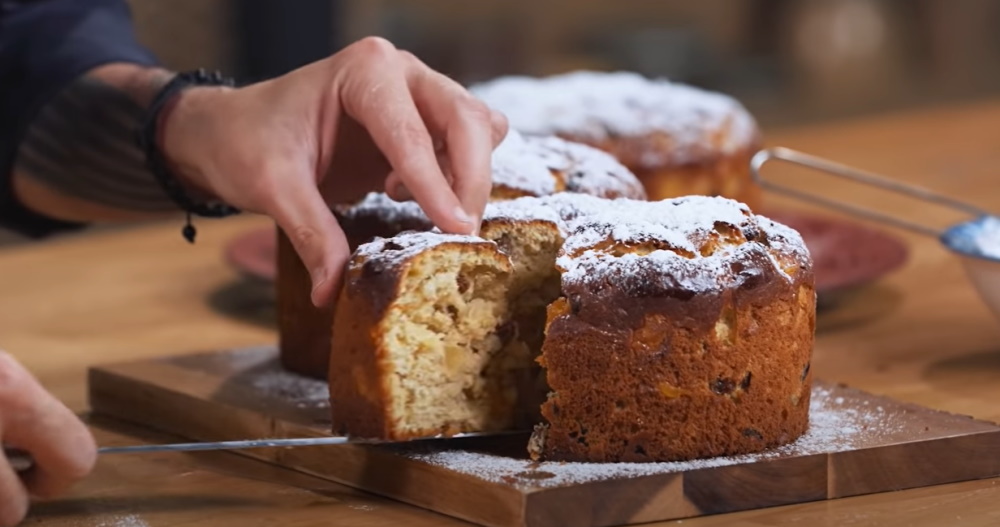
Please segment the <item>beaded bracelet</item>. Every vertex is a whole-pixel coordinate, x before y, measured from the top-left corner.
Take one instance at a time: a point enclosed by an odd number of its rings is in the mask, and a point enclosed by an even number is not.
[[[196,231],[191,222],[191,214],[207,217],[223,217],[239,213],[238,209],[220,202],[197,202],[188,195],[181,184],[171,172],[165,157],[158,147],[157,139],[160,129],[160,114],[173,103],[183,90],[197,86],[234,86],[233,80],[222,76],[219,72],[208,73],[204,68],[195,71],[179,73],[159,91],[146,111],[140,128],[137,134],[137,141],[145,156],[146,167],[150,170],[166,193],[186,214],[187,221],[181,233],[188,242],[194,243]]]

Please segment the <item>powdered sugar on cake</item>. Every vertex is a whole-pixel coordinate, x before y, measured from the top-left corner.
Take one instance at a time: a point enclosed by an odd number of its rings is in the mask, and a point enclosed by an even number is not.
[[[342,217],[353,219],[366,216],[377,216],[390,223],[399,223],[411,219],[426,219],[427,217],[420,205],[414,201],[395,201],[386,194],[382,193],[371,192],[360,201],[349,207],[342,208],[339,212]]]
[[[615,200],[607,202],[607,206],[580,216],[572,222],[570,234],[563,246],[557,265],[563,272],[563,283],[581,283],[599,285],[610,277],[657,276],[666,286],[695,292],[717,290],[740,278],[733,271],[733,264],[759,255],[770,260],[777,270],[783,271],[772,250],[794,258],[804,265],[810,260],[802,237],[789,228],[752,214],[744,204],[725,198],[690,196],[661,202],[641,202],[629,200]],[[736,244],[720,242],[710,254],[702,254],[702,245],[713,236],[719,236],[719,225],[741,230],[745,235],[753,231],[763,231],[768,241],[756,239]],[[639,246],[649,243],[661,248],[645,254],[633,253],[617,255],[604,248],[608,241],[627,246]]]
[[[556,192],[556,180],[549,168],[565,164],[565,160],[558,159],[553,152],[542,147],[542,143],[537,139],[528,140],[512,129],[494,151],[492,159],[492,176],[493,184],[536,196],[547,195]]]
[[[550,196],[534,197],[524,197],[506,201],[500,201],[489,203],[484,214],[484,221],[514,221],[521,222],[542,220],[554,223],[559,227],[564,237],[570,235],[568,230],[575,219],[610,206],[612,201],[584,194],[572,193],[558,193]]]
[[[453,243],[495,245],[495,243],[476,236],[466,235],[445,234],[437,230],[424,232],[405,232],[391,238],[378,238],[366,244],[360,246],[356,251],[355,256],[364,260],[375,259],[388,265],[395,265],[400,264],[424,252],[441,245]]]
[[[808,431],[796,441],[784,446],[761,453],[728,457],[721,457],[678,462],[648,463],[609,463],[547,462],[536,464],[528,460],[485,453],[455,450],[418,450],[413,446],[400,447],[402,455],[491,482],[503,482],[526,487],[548,487],[592,481],[684,472],[700,469],[757,462],[789,456],[802,456],[846,451],[866,445],[901,429],[904,423],[900,416],[875,405],[852,406],[851,402],[834,396],[828,388],[814,387],[810,403],[810,423]]]
[[[775,255],[796,261],[799,265],[808,266],[811,261],[804,240],[792,229],[752,213],[746,205],[727,198],[692,196],[654,202],[626,199],[607,200],[583,194],[558,193],[550,196],[521,198],[488,204],[484,216],[485,221],[548,221],[557,225],[565,240],[556,265],[562,272],[563,283],[583,283],[598,286],[612,277],[627,279],[634,276],[657,277],[665,287],[696,292],[712,291],[730,287],[744,276],[732,270],[735,263],[767,258],[784,277],[784,266]],[[476,237],[447,235],[432,231],[417,234],[410,233],[389,239],[380,239],[359,248],[359,255],[388,263],[401,262],[435,245],[451,241],[491,243]],[[703,255],[702,246],[709,239],[721,237],[720,226],[739,230],[746,236],[756,232],[753,240],[740,243],[719,242],[714,251]],[[661,248],[648,252],[616,255],[603,247],[608,241],[627,246],[640,246],[648,243]]]
[[[517,191],[525,195],[538,196],[550,195],[560,191],[558,177],[565,178],[565,190],[590,194],[602,197],[622,197],[645,198],[645,191],[636,176],[611,155],[593,147],[571,142],[552,136],[524,136],[515,130],[510,130],[504,140],[494,151],[492,161],[492,177],[494,185]]]
[[[504,77],[470,87],[473,94],[508,117],[511,127],[524,133],[544,135],[562,134],[598,141],[616,137],[635,137],[655,133],[665,134],[671,138],[671,151],[679,156],[696,149],[720,135],[726,141],[716,146],[725,154],[744,147],[755,138],[757,124],[742,105],[732,97],[661,79],[649,79],[631,72],[606,72],[578,71],[542,78],[519,76]]]
[[[554,136],[529,138],[536,144],[538,149],[548,152],[545,157],[550,168],[564,173],[566,191],[608,198],[627,197],[638,199],[646,199],[645,189],[636,177],[623,165],[611,155],[601,150],[579,143],[567,141]]]
[[[558,180],[553,170],[565,177],[565,192],[570,193],[581,193],[604,198],[627,197],[645,200],[645,192],[639,180],[613,157],[598,149],[552,137],[526,137],[512,130],[494,151],[492,163],[492,180],[494,186],[529,196],[546,196],[562,194],[564,190],[557,186]],[[414,201],[395,201],[386,194],[371,192],[354,205],[337,207],[338,216],[352,220],[367,217],[376,217],[391,224],[411,224],[430,221],[420,205]]]

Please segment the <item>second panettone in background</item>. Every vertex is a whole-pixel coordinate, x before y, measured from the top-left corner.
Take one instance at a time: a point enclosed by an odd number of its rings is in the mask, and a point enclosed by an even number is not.
[[[503,77],[470,87],[473,94],[508,117],[511,128],[526,134],[553,135],[595,146],[612,154],[640,178],[651,200],[693,195],[722,196],[742,202],[755,209],[760,207],[760,190],[752,180],[749,168],[750,160],[762,144],[756,121],[739,102],[726,95],[660,79],[649,79],[635,73],[579,71],[540,78],[521,76]]]

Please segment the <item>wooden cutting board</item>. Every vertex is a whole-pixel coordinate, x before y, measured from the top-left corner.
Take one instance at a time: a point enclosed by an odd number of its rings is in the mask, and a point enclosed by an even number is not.
[[[414,443],[388,446],[357,445],[249,450],[244,454],[487,526],[600,526],[633,524],[875,493],[1000,475],[1000,426],[907,404],[822,382],[814,386],[810,432],[795,444],[766,454],[678,463],[628,464],[530,463],[525,452],[527,435]],[[208,441],[274,437],[306,437],[330,435],[326,384],[281,371],[275,348],[255,348],[95,367],[89,373],[89,393],[92,410],[189,438]]]

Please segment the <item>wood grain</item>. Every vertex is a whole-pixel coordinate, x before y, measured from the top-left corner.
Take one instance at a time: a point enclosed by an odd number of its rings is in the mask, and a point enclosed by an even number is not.
[[[668,468],[637,476],[615,475],[545,484],[545,476],[555,476],[562,463],[532,465],[524,456],[525,435],[392,446],[350,445],[330,447],[246,450],[238,453],[483,525],[548,527],[565,525],[600,526],[632,524],[762,508],[996,476],[1000,474],[1000,461],[979,461],[1000,446],[1000,426],[874,396],[858,390],[817,383],[844,412],[865,413],[876,407],[882,422],[864,423],[874,430],[856,431],[858,444],[830,447],[830,451],[814,452],[794,448],[773,458],[754,458],[725,466]],[[327,435],[325,395],[315,393],[316,381],[283,371],[277,349],[265,347],[209,353],[172,359],[143,360],[93,368],[90,375],[91,405],[95,412],[198,440],[210,441],[270,437],[310,437]],[[464,450],[523,460],[524,473],[496,477],[426,462],[412,456],[427,449]]]

